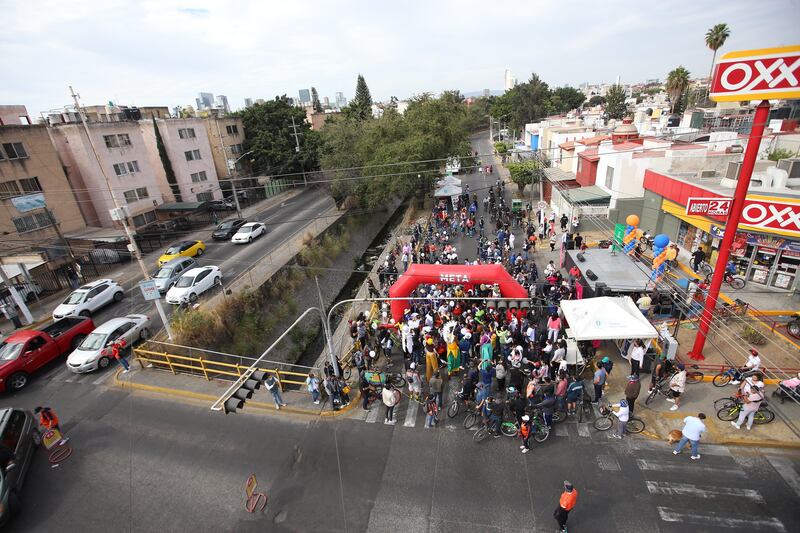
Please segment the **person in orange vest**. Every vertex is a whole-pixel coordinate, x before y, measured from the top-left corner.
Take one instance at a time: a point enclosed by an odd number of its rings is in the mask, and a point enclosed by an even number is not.
[[[522,440],[522,444],[520,448],[523,454],[527,453],[529,450],[529,440],[531,436],[532,432],[530,417],[527,414],[522,416],[519,434]]]
[[[566,525],[569,513],[574,507],[577,500],[578,493],[569,481],[564,481],[564,491],[561,495],[559,501],[559,505],[554,512],[554,516],[558,523],[562,533],[566,533],[567,531]]]
[[[112,355],[124,368],[123,373],[127,373],[129,371],[129,367],[128,363],[125,358],[121,355],[121,351],[125,348],[127,342],[123,339],[119,339],[113,343],[111,347]]]
[[[59,420],[52,408],[39,406],[34,409],[34,413],[39,415],[39,420],[40,426],[46,430],[54,429],[61,433],[63,438],[58,444],[64,444],[70,439],[67,437],[63,437],[63,434],[60,429]]]

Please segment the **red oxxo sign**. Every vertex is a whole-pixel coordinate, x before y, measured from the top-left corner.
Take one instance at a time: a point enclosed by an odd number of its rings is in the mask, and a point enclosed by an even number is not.
[[[800,201],[795,201],[777,198],[774,200],[764,197],[758,198],[746,198],[743,208],[740,223],[740,228],[751,229],[763,232],[780,234],[797,239],[800,238]]]
[[[729,101],[783,99],[793,99],[800,98],[800,45],[783,47],[731,52],[723,55],[715,66],[710,91],[710,98],[715,101]]]
[[[693,215],[716,216],[728,216],[733,199],[727,198],[714,197],[710,198],[696,197],[690,197],[687,202],[686,209],[686,215]]]

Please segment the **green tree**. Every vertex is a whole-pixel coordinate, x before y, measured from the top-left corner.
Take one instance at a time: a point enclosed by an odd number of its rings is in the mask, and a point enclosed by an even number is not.
[[[314,112],[319,113],[323,112],[323,109],[319,99],[318,93],[315,87],[311,87],[312,105]]]
[[[604,116],[606,120],[614,119],[619,120],[623,118],[627,112],[627,107],[625,103],[626,96],[624,88],[618,84],[610,86],[605,98],[606,99],[604,112]]]
[[[581,106],[586,99],[585,95],[580,91],[570,86],[558,87],[552,92],[551,101],[554,108],[560,113],[566,113]]]
[[[606,99],[602,96],[598,95],[594,95],[587,101],[589,102],[584,103],[584,107],[594,107],[600,105],[602,105],[606,103]]]
[[[551,94],[548,84],[543,81],[534,73],[528,81],[517,85],[503,95],[510,103],[510,110],[509,124],[512,129],[518,130],[528,123],[537,122],[551,114],[555,111],[550,100]],[[492,114],[497,117],[503,116]]]
[[[350,105],[350,113],[361,120],[366,120],[372,116],[372,107],[373,101],[369,89],[363,76],[360,73],[357,78],[357,83],[354,98]]]
[[[788,149],[775,149],[768,154],[768,159],[772,161],[778,161],[782,159],[788,159],[796,156],[797,154]]]
[[[688,88],[690,75],[689,71],[684,66],[680,66],[669,72],[665,86],[667,92],[670,99],[672,113],[679,113],[680,111],[683,96]]]
[[[182,197],[178,183],[172,166],[161,135],[154,116],[152,117],[157,149],[163,167],[165,172],[166,178],[176,202],[182,202]]]
[[[713,51],[711,66],[709,76],[709,82],[706,94],[707,96],[710,91],[711,81],[713,74],[713,69],[717,52],[724,44],[727,39],[730,35],[730,30],[726,23],[720,23],[715,25],[706,32],[705,37],[705,42],[708,48]]]
[[[545,160],[534,158],[520,162],[506,164],[509,171],[511,180],[517,185],[519,193],[523,194],[524,190],[527,185],[534,185],[540,183],[543,177],[543,170],[550,164]]]
[[[244,144],[244,149],[252,152],[253,166],[265,174],[276,175],[292,174],[293,180],[302,180],[302,172],[316,171],[319,167],[319,139],[318,132],[312,131],[306,120],[305,110],[292,105],[287,97],[283,95],[272,100],[252,106],[239,112],[247,135]],[[295,148],[295,140],[292,119],[296,125],[300,147],[299,153]]]

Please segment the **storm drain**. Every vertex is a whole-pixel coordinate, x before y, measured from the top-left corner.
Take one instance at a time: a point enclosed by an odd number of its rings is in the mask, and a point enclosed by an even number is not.
[[[607,454],[602,454],[597,456],[597,462],[600,469],[608,471],[620,471],[620,466],[617,460],[613,455]]]

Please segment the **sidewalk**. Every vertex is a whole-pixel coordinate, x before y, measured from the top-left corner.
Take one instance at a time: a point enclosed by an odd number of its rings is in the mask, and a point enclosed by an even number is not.
[[[52,311],[56,306],[70,291],[66,289],[29,304],[28,307],[34,319],[32,324],[23,326],[23,330],[37,327],[51,320]],[[107,278],[112,279],[124,287],[127,292],[134,289],[133,283],[143,278],[138,265],[132,261],[95,279]],[[243,218],[247,218],[256,214],[261,211],[287,201],[300,193],[302,189],[291,189],[258,203],[253,204],[241,210]],[[179,238],[190,240],[194,239],[203,240],[208,240],[210,231],[216,226],[211,224]],[[5,337],[14,331],[13,325],[0,314],[0,329]],[[142,255],[143,259],[155,256],[161,252],[157,251]],[[220,218],[220,222],[225,220],[230,217]],[[231,216],[236,216],[234,211]]]

